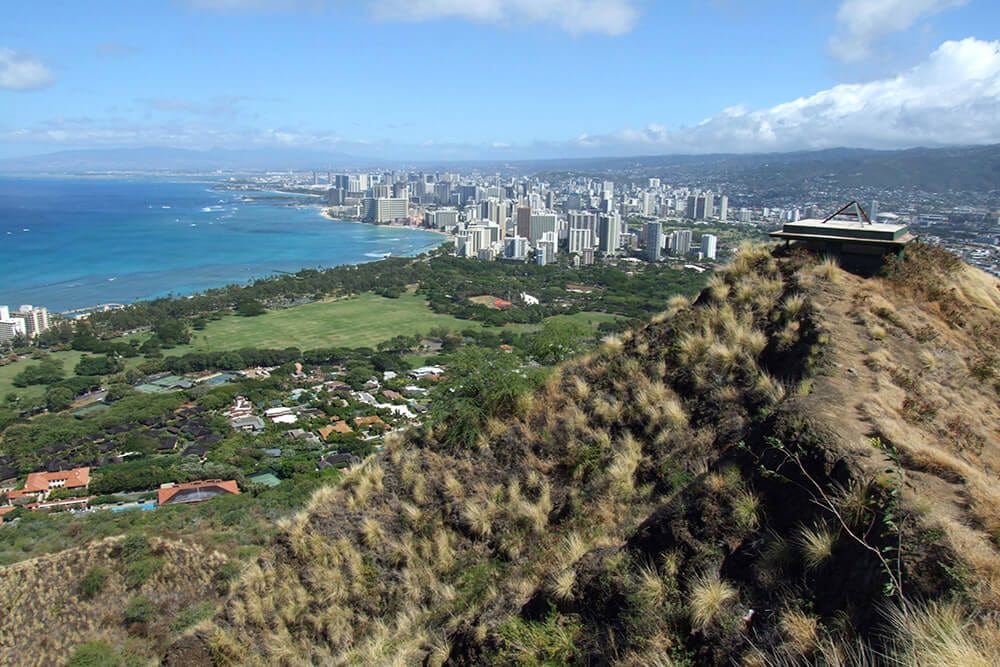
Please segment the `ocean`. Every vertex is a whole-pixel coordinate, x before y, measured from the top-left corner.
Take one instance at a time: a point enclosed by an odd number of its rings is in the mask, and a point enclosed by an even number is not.
[[[0,304],[44,306],[56,312],[108,303],[125,303],[172,294],[182,296],[229,284],[241,284],[279,272],[369,262],[389,254],[411,256],[432,249],[444,241],[441,235],[420,230],[326,220],[319,206],[291,206],[288,200],[244,202],[242,196],[267,196],[275,193],[212,190],[212,182],[185,182],[154,179],[64,178],[0,178]],[[294,198],[308,203],[312,197]]]

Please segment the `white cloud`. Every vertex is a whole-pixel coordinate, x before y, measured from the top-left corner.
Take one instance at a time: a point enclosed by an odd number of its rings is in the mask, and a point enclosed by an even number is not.
[[[907,30],[921,18],[964,5],[969,0],[843,0],[837,12],[838,29],[828,44],[831,53],[840,60],[847,62],[859,62],[870,56],[873,47],[882,36]]]
[[[751,112],[740,106],[731,107],[691,127],[672,130],[654,123],[639,129],[627,129],[601,136],[583,135],[573,144],[594,153],[634,154],[644,152],[708,153],[713,152],[762,152],[850,147],[888,148],[1000,143],[1000,43],[969,39],[944,42],[926,61],[894,77],[860,84],[845,84],[766,109]]]
[[[0,89],[19,90],[23,91],[42,88],[50,84],[54,78],[49,69],[41,62],[31,57],[7,48],[0,48]]]
[[[447,18],[459,18],[478,22],[511,24],[526,23],[542,23],[553,24],[566,31],[575,34],[592,32],[618,35],[631,31],[639,16],[632,0],[370,0],[370,6],[374,15],[381,20],[402,20],[417,21]]]

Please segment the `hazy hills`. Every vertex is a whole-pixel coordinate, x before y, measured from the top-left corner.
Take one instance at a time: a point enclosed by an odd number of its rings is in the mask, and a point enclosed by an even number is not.
[[[549,174],[577,173],[625,179],[659,175],[666,183],[699,184],[705,187],[725,185],[728,192],[751,192],[760,197],[803,194],[808,191],[856,191],[860,188],[883,189],[910,189],[936,193],[961,192],[996,192],[1000,186],[1000,146],[967,147],[881,151],[858,149],[837,149],[788,153],[645,156],[626,158],[580,158],[555,160],[501,161],[493,159],[460,162],[424,161],[417,166],[430,169],[461,170],[476,168],[488,171]],[[107,171],[203,171],[224,170],[247,171],[316,170],[383,167],[395,165],[399,160],[378,160],[338,153],[302,149],[196,150],[152,148],[73,150],[22,158],[0,160],[0,172],[17,173]]]

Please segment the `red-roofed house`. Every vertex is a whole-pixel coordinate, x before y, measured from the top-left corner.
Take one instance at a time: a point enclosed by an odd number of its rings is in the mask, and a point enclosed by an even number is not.
[[[236,480],[206,480],[184,483],[169,483],[161,485],[158,492],[158,505],[192,503],[204,501],[216,496],[228,494],[239,495],[240,493]]]
[[[85,488],[89,485],[90,477],[90,467],[83,467],[65,471],[51,472],[42,472],[30,473],[27,478],[24,489],[19,491],[10,492],[9,498],[21,497],[25,495],[34,494],[43,499],[54,489],[68,489]]]
[[[506,310],[512,307],[514,305],[509,301],[505,300],[497,298],[499,299],[494,300],[493,304],[494,308],[502,310]]]

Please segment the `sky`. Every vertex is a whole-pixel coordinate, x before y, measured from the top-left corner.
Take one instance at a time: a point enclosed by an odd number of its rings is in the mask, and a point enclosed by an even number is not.
[[[3,3],[0,18],[0,159],[71,149],[148,147],[255,149],[296,148],[388,159],[472,159],[768,152],[842,147],[895,148],[1000,143],[1000,3],[996,0],[351,0],[38,0]]]

